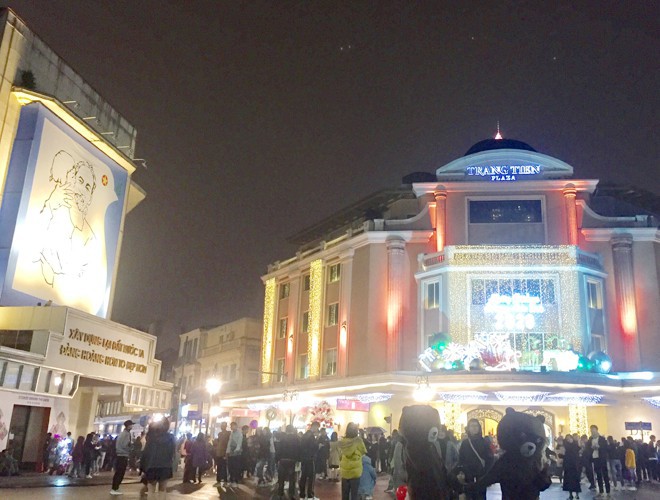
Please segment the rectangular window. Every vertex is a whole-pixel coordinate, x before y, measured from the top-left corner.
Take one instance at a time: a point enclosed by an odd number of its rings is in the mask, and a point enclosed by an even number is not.
[[[305,311],[302,316],[301,327],[301,331],[304,335],[305,334],[309,333],[309,311]]]
[[[427,284],[426,288],[425,309],[435,309],[439,308],[440,283],[436,281],[437,282],[429,283]]]
[[[196,337],[193,342],[192,355],[192,359],[197,359],[198,340]]]
[[[469,218],[471,224],[478,223],[543,223],[541,200],[471,200],[469,203]]]
[[[328,309],[327,326],[333,326],[338,324],[338,304],[339,303],[329,304]]]
[[[229,380],[235,380],[237,377],[237,366],[236,364],[232,364],[230,367]]]
[[[588,278],[586,282],[587,288],[587,304],[590,332],[593,338],[598,335],[604,336],[605,332],[603,308],[603,288],[602,281]]]
[[[298,379],[307,379],[309,375],[308,357],[306,353],[299,356],[298,371]]]
[[[289,297],[290,291],[290,283],[284,283],[280,285],[280,299],[284,299]]]
[[[280,358],[276,360],[276,379],[278,383],[281,383],[285,381],[285,358]]]
[[[327,349],[325,352],[325,366],[324,375],[329,376],[337,374],[337,348],[332,349]]]
[[[329,282],[331,283],[336,282],[340,280],[340,275],[341,269],[340,264],[335,264],[330,266],[329,273]]]
[[[305,291],[309,291],[311,286],[311,278],[309,274],[308,274],[303,277],[303,290]]]
[[[287,335],[288,318],[284,317],[279,320],[278,335],[278,339],[285,339]]]

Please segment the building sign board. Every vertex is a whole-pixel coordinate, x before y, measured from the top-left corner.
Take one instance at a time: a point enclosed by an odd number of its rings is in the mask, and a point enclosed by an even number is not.
[[[344,399],[337,399],[337,410],[344,410],[355,411],[370,412],[370,404],[366,403],[362,403],[362,402],[358,400]]]
[[[500,165],[468,166],[464,169],[467,177],[477,177],[489,180],[494,182],[507,181],[515,181],[523,179],[532,178],[541,174],[542,170],[541,165],[527,164],[529,165],[517,164],[504,164]]]

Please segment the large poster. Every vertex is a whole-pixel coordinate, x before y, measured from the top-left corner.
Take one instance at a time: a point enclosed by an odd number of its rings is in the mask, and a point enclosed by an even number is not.
[[[9,172],[15,179],[23,168],[25,173],[3,292],[2,303],[6,305],[35,305],[38,300],[71,307],[103,317],[107,314],[128,176],[125,170],[76,133],[62,121],[40,104],[31,104],[23,109]],[[34,126],[34,133],[30,139],[29,129]],[[37,107],[38,112],[35,119],[33,107]]]

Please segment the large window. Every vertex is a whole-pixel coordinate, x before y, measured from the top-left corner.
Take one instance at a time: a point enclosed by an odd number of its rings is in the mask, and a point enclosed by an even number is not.
[[[301,333],[305,334],[309,333],[309,311],[305,311],[302,316],[301,327]]]
[[[590,278],[586,278],[587,306],[588,320],[591,338],[591,342],[590,351],[600,351],[605,350],[605,328],[603,304],[603,284],[600,279]]]
[[[333,303],[328,306],[327,326],[333,326],[338,324],[338,303]]]
[[[279,319],[278,334],[278,339],[282,339],[286,338],[287,334],[287,329],[288,321],[286,317]]]
[[[280,299],[288,298],[290,294],[290,283],[284,283],[280,285]]]
[[[309,274],[308,274],[303,277],[303,290],[305,291],[309,291],[311,286],[311,278]]]
[[[281,383],[285,381],[285,358],[278,358],[276,361],[276,379],[278,383]]]
[[[340,264],[335,264],[330,266],[329,271],[329,281],[330,283],[339,281],[340,279],[340,275],[341,269]]]
[[[440,283],[438,281],[430,283],[426,284],[425,309],[435,309],[439,308]]]
[[[325,366],[324,375],[329,376],[337,374],[337,349],[335,348],[325,350],[324,362],[325,360]]]
[[[469,218],[471,224],[480,223],[539,223],[543,222],[541,200],[471,200],[469,203]]]
[[[298,379],[306,379],[309,377],[309,373],[308,358],[307,354],[302,354],[299,356],[298,371]]]

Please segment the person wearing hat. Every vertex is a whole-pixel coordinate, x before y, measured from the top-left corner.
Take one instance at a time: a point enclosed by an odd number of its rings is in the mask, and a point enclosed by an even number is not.
[[[116,443],[116,459],[115,472],[112,483],[111,495],[119,495],[123,494],[119,490],[119,486],[123,480],[127,466],[132,446],[132,442],[131,429],[134,424],[131,420],[124,421],[124,429],[117,438]]]

